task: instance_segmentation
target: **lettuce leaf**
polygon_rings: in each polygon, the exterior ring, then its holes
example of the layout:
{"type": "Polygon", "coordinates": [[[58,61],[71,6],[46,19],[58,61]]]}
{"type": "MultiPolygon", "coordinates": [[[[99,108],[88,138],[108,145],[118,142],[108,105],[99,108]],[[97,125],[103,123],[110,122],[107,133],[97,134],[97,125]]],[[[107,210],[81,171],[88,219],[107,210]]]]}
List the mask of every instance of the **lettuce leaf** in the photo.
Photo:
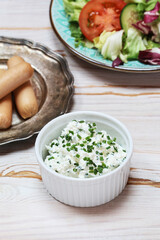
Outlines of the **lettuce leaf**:
{"type": "Polygon", "coordinates": [[[149,11],[153,10],[158,2],[160,2],[160,0],[148,0],[150,1],[146,1],[146,4],[145,11],[149,11]]]}
{"type": "Polygon", "coordinates": [[[147,0],[149,1],[145,0],[123,0],[127,3],[136,3],[138,4],[137,9],[139,11],[149,11],[153,10],[155,6],[157,3],[158,2],[160,2],[160,0],[147,0]]]}
{"type": "Polygon", "coordinates": [[[110,32],[103,31],[100,35],[100,36],[93,39],[94,46],[101,52],[102,48],[106,41],[108,37],[112,35],[115,31],[111,32],[110,32]]]}
{"type": "Polygon", "coordinates": [[[142,39],[142,34],[137,30],[133,28],[129,28],[127,34],[127,36],[123,50],[122,54],[127,55],[127,59],[130,60],[134,59],[138,59],[139,50],[140,51],[146,50],[146,48],[142,39]]]}
{"type": "Polygon", "coordinates": [[[101,52],[101,53],[105,59],[106,58],[109,59],[113,61],[118,57],[122,49],[122,38],[124,31],[125,30],[119,30],[121,31],[113,32],[109,35],[111,36],[108,36],[105,42],[102,47],[101,52]]]}
{"type": "MultiPolygon", "coordinates": [[[[80,29],[78,21],[81,10],[84,6],[89,0],[63,0],[64,6],[65,11],[69,19],[69,27],[71,32],[71,36],[75,38],[75,47],[79,47],[77,46],[81,45],[85,46],[85,38],[82,33],[80,29]]],[[[88,42],[87,43],[88,45],[88,42]]]]}
{"type": "Polygon", "coordinates": [[[81,10],[84,6],[89,0],[63,0],[64,6],[65,11],[69,17],[69,21],[76,21],[78,22],[79,17],[81,10]]]}
{"type": "Polygon", "coordinates": [[[85,39],[81,31],[78,23],[76,22],[70,22],[69,27],[71,32],[71,36],[75,38],[75,47],[77,47],[81,44],[84,44],[84,39],[85,39]]]}
{"type": "Polygon", "coordinates": [[[146,4],[146,0],[123,0],[127,3],[137,3],[146,4]]]}
{"type": "Polygon", "coordinates": [[[160,44],[154,42],[150,40],[148,40],[148,41],[144,39],[143,41],[145,46],[146,46],[146,49],[159,48],[160,48],[160,44]]]}

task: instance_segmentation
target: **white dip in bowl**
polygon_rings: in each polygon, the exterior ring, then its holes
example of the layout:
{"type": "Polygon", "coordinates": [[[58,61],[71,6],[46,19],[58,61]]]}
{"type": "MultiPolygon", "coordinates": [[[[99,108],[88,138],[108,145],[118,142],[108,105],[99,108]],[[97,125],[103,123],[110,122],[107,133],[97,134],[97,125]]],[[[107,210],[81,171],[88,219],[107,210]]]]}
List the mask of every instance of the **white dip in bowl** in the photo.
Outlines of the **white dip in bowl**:
{"type": "Polygon", "coordinates": [[[52,140],[50,144],[46,146],[48,153],[44,161],[48,167],[50,167],[54,171],[60,174],[71,177],[82,178],[87,178],[100,176],[106,174],[120,166],[125,160],[127,155],[126,150],[121,147],[117,142],[116,144],[116,138],[112,138],[105,130],[97,131],[97,126],[95,122],[87,122],[84,120],[73,120],[67,124],[67,125],[62,131],[61,135],[56,139],[52,140]]]}
{"type": "Polygon", "coordinates": [[[39,164],[43,181],[45,186],[51,195],[58,200],[69,205],[83,207],[88,207],[100,205],[110,201],[120,194],[127,182],[130,168],[130,163],[133,147],[132,139],[129,132],[123,124],[114,118],[105,114],[87,111],[88,112],[74,112],[63,115],[54,119],[44,126],[37,137],[35,145],[36,156],[39,164]]]}

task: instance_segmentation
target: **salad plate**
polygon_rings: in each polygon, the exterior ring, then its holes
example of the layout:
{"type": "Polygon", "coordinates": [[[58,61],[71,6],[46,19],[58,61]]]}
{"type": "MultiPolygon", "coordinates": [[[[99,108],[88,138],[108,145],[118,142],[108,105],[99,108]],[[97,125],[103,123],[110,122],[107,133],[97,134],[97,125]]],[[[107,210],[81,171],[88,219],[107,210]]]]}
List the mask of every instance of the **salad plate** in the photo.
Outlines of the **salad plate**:
{"type": "Polygon", "coordinates": [[[22,119],[18,114],[14,105],[13,108],[12,123],[11,127],[5,130],[0,130],[0,145],[6,144],[14,141],[23,140],[27,139],[34,135],[38,133],[44,125],[54,118],[63,114],[67,112],[73,93],[73,77],[68,67],[67,61],[60,55],[54,52],[48,48],[43,45],[24,39],[19,39],[4,37],[0,37],[0,69],[7,69],[7,62],[10,57],[16,55],[21,56],[25,61],[30,63],[34,69],[34,73],[31,79],[30,79],[36,95],[38,103],[39,109],[37,114],[30,118],[26,120],[22,119]]]}
{"type": "Polygon", "coordinates": [[[63,44],[75,55],[83,60],[100,67],[104,68],[118,71],[140,73],[155,72],[159,72],[160,70],[160,65],[154,65],[144,64],[138,61],[139,60],[129,61],[117,67],[112,68],[112,61],[103,58],[103,56],[99,53],[97,49],[91,49],[80,45],[77,47],[75,47],[75,42],[74,37],[71,36],[71,31],[70,31],[68,18],[66,14],[64,9],[63,0],[51,0],[50,7],[50,19],[52,27],[58,37],[63,44]]]}

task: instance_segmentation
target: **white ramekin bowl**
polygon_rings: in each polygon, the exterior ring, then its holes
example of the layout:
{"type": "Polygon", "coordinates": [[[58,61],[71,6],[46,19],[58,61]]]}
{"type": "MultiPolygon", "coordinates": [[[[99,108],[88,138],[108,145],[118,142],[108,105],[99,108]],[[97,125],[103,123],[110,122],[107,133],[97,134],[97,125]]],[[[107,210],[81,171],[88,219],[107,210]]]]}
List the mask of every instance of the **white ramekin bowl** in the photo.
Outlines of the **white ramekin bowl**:
{"type": "Polygon", "coordinates": [[[110,201],[116,197],[121,193],[125,186],[127,182],[129,174],[130,168],[130,161],[132,153],[133,147],[132,139],[126,127],[120,122],[114,118],[105,114],[94,112],[88,111],[84,112],[75,112],[66,114],[56,118],[51,121],[42,128],[37,137],[35,145],[35,150],[37,159],[40,166],[41,173],[44,184],[49,193],[55,198],[61,202],[72,206],[83,207],[91,207],[100,205],[110,201]],[[127,153],[127,157],[125,161],[118,168],[107,174],[93,178],[85,179],[81,179],[69,177],[59,174],[55,172],[45,165],[44,160],[47,153],[45,146],[60,135],[62,130],[68,123],[74,119],[77,120],[84,120],[94,122],[98,125],[97,126],[98,130],[106,130],[112,137],[116,137],[117,141],[120,145],[126,149],[127,153]]]}

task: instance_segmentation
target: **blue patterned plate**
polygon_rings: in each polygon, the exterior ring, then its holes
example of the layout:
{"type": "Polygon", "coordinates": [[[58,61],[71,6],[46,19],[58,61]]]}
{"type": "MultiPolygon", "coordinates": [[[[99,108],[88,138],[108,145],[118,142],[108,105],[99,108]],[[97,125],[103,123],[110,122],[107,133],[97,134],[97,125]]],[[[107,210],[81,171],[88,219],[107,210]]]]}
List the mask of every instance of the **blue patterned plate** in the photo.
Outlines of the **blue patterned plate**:
{"type": "Polygon", "coordinates": [[[64,45],[75,55],[80,58],[88,62],[103,68],[111,69],[114,70],[134,72],[146,72],[153,71],[155,72],[160,71],[160,66],[156,65],[156,66],[144,64],[139,62],[140,61],[130,61],[127,63],[118,67],[114,68],[112,66],[112,61],[104,59],[100,53],[95,49],[91,49],[81,46],[77,47],[76,49],[74,43],[74,39],[75,38],[71,37],[71,33],[69,27],[69,23],[67,17],[65,13],[63,4],[63,0],[51,0],[50,9],[50,20],[53,28],[55,32],[64,45]]]}

